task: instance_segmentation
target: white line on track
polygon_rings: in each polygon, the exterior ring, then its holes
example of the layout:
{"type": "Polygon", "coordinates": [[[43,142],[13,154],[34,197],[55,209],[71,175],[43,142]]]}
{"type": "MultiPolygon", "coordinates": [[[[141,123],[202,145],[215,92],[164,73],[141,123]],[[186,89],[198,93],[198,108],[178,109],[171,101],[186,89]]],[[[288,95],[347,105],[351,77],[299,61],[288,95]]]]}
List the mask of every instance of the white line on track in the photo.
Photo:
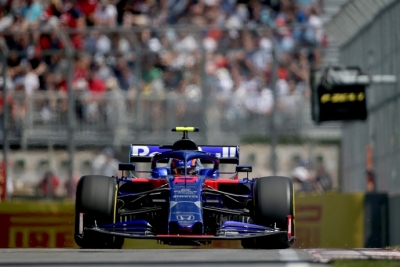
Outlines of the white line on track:
{"type": "Polygon", "coordinates": [[[295,250],[291,249],[286,249],[284,250],[279,250],[280,258],[281,261],[286,262],[285,267],[310,267],[309,263],[295,262],[300,260],[300,259],[295,250]]]}

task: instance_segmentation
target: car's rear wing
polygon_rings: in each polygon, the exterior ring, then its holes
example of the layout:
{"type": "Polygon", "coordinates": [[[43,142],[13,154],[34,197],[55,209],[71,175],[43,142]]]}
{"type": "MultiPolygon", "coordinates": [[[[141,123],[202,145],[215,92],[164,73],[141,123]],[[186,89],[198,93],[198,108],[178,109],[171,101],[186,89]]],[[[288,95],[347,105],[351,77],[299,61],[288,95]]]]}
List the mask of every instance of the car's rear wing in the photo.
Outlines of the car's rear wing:
{"type": "MultiPolygon", "coordinates": [[[[130,147],[130,163],[141,162],[150,162],[152,157],[156,154],[172,150],[172,146],[168,145],[153,145],[132,144],[130,147]]],[[[203,145],[198,146],[198,150],[212,154],[219,158],[220,164],[239,164],[239,146],[219,146],[203,145]]]]}

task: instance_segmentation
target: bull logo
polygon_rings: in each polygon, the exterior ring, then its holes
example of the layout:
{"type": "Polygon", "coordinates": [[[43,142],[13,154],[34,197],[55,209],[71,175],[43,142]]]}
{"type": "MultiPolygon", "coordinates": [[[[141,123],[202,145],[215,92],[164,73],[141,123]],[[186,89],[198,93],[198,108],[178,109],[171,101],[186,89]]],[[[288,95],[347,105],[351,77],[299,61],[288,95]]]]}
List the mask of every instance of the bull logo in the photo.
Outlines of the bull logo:
{"type": "Polygon", "coordinates": [[[190,221],[194,220],[195,216],[193,215],[177,215],[177,219],[180,221],[190,221]]]}

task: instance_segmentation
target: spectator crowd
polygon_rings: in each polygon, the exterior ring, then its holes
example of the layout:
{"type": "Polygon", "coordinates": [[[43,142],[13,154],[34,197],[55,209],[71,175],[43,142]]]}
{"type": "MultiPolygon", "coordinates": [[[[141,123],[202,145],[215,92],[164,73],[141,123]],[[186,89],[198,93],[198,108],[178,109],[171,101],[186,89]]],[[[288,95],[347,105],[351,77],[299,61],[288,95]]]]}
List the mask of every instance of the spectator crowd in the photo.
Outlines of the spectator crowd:
{"type": "MultiPolygon", "coordinates": [[[[252,117],[267,118],[276,106],[281,113],[280,119],[285,125],[298,115],[301,104],[306,103],[310,96],[309,81],[310,68],[320,67],[324,48],[327,44],[322,21],[323,0],[0,0],[0,37],[9,49],[7,60],[0,62],[0,72],[7,66],[6,79],[0,77],[0,90],[6,85],[8,92],[7,105],[3,106],[3,95],[0,91],[0,130],[3,122],[3,110],[8,107],[12,126],[21,129],[34,108],[42,123],[66,122],[68,109],[68,73],[71,68],[72,91],[76,94],[75,109],[76,117],[82,125],[104,121],[112,128],[121,119],[121,115],[137,113],[138,95],[142,97],[140,102],[144,122],[154,121],[156,125],[166,121],[165,100],[172,98],[175,102],[173,115],[178,123],[194,113],[204,112],[200,99],[210,99],[218,111],[218,119],[235,124],[237,120],[252,117]],[[67,57],[66,49],[70,46],[75,50],[72,58],[67,57]]],[[[292,177],[299,191],[327,191],[332,187],[331,178],[320,163],[312,172],[309,164],[302,162],[293,169],[292,177]]],[[[58,173],[54,170],[48,170],[36,185],[40,195],[51,198],[71,187],[62,183],[58,173]]],[[[96,157],[93,163],[93,174],[113,175],[117,164],[112,150],[106,149],[96,157]]]]}
{"type": "MultiPolygon", "coordinates": [[[[126,107],[118,104],[104,106],[104,101],[118,97],[134,101],[138,94],[155,99],[164,99],[168,96],[175,96],[185,100],[176,105],[175,115],[178,120],[195,107],[189,103],[198,101],[203,97],[211,96],[215,99],[222,118],[231,121],[253,114],[264,116],[270,114],[274,105],[291,116],[298,112],[298,104],[309,97],[309,68],[320,66],[323,48],[327,43],[323,30],[321,15],[323,0],[103,0],[0,0],[0,34],[4,39],[10,51],[7,60],[7,87],[10,93],[8,101],[13,122],[21,125],[29,112],[27,103],[32,96],[38,93],[44,93],[48,96],[35,104],[44,122],[53,120],[55,116],[67,116],[67,77],[69,61],[64,52],[68,44],[60,33],[65,33],[75,51],[73,59],[72,88],[80,97],[76,104],[77,118],[86,123],[99,116],[112,122],[116,117],[109,112],[117,107],[123,109],[134,106],[134,102],[128,102],[126,107]],[[278,62],[276,66],[276,80],[274,76],[274,62],[278,62]],[[271,91],[276,87],[276,99],[271,91]]],[[[153,117],[162,120],[163,113],[161,105],[151,105],[153,117]]],[[[0,103],[0,113],[5,108],[0,103]]],[[[146,109],[146,100],[142,105],[146,109]]],[[[0,86],[5,85],[2,79],[0,86]]]]}

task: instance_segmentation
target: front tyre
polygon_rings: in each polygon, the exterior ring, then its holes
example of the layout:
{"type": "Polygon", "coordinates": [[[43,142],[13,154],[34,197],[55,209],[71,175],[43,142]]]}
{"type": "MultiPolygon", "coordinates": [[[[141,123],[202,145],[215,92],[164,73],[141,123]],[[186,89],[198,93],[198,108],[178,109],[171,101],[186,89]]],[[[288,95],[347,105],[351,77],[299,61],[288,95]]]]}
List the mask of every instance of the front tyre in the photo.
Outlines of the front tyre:
{"type": "MultiPolygon", "coordinates": [[[[255,224],[261,225],[273,228],[278,228],[283,231],[289,231],[288,226],[287,216],[291,215],[292,217],[291,232],[294,237],[294,200],[293,186],[292,182],[289,178],[280,176],[269,176],[267,177],[262,177],[256,180],[253,189],[253,204],[254,210],[253,219],[255,224]]],[[[245,248],[265,248],[269,249],[280,248],[289,248],[293,241],[288,239],[287,235],[278,235],[259,239],[244,239],[241,245],[245,248]]]]}
{"type": "Polygon", "coordinates": [[[124,239],[120,237],[116,237],[91,231],[81,231],[86,227],[93,227],[97,225],[116,223],[116,208],[117,186],[115,178],[98,175],[88,175],[81,178],[78,183],[76,192],[75,211],[75,230],[74,237],[77,245],[83,248],[121,248],[123,244],[124,239]]]}

